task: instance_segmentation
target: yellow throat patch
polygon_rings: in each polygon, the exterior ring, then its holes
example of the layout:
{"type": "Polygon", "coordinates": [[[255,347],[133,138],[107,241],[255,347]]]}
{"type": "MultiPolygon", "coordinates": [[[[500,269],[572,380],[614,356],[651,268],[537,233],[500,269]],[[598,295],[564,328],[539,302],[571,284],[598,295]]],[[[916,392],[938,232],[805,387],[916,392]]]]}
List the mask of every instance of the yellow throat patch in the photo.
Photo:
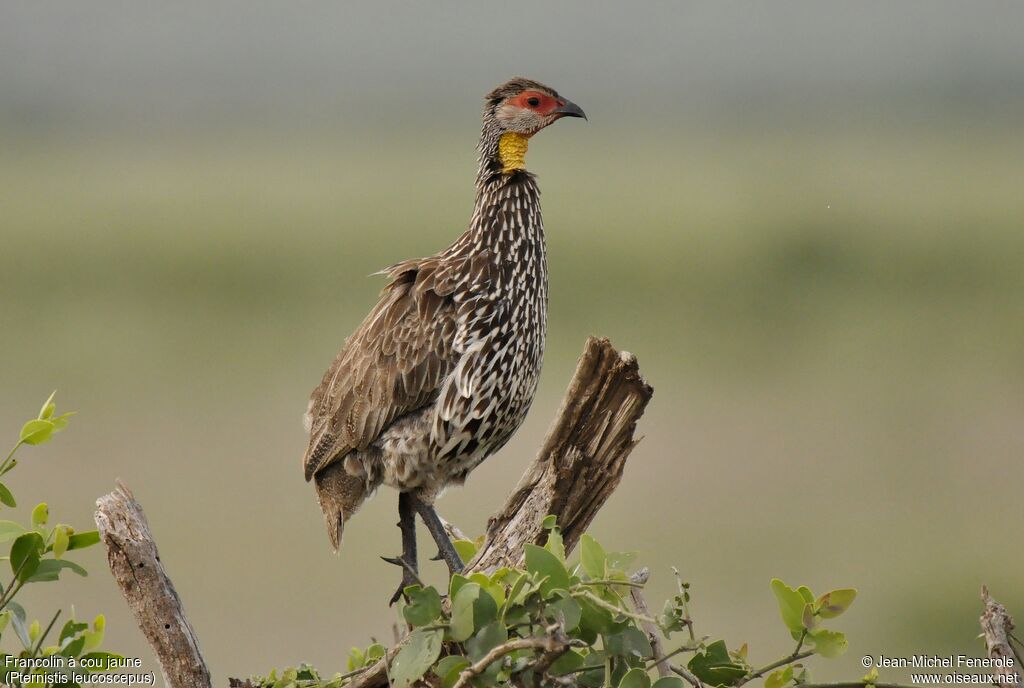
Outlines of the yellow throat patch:
{"type": "Polygon", "coordinates": [[[502,172],[506,173],[526,169],[525,156],[527,152],[529,137],[522,134],[511,132],[506,132],[500,136],[498,147],[498,157],[503,167],[502,172]]]}

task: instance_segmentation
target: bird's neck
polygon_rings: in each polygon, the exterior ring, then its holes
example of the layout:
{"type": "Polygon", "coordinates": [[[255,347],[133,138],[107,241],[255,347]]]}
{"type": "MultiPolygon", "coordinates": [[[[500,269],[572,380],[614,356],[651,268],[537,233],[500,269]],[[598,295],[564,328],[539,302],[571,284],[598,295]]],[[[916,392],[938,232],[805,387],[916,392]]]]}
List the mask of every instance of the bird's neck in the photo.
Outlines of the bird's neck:
{"type": "Polygon", "coordinates": [[[526,169],[525,158],[528,149],[529,137],[522,134],[511,132],[506,132],[499,137],[497,154],[498,160],[502,167],[502,172],[508,174],[514,171],[526,169]]]}
{"type": "Polygon", "coordinates": [[[479,145],[480,161],[476,184],[476,201],[472,220],[463,240],[477,247],[485,248],[497,257],[513,251],[524,244],[543,247],[543,230],[540,209],[540,192],[533,174],[525,170],[525,157],[529,137],[504,131],[490,123],[484,126],[479,145]]]}
{"type": "Polygon", "coordinates": [[[502,256],[517,255],[523,245],[538,246],[544,243],[540,204],[540,192],[533,174],[525,170],[517,169],[506,173],[493,174],[478,183],[475,207],[467,238],[474,245],[489,252],[500,260],[502,256]]]}
{"type": "Polygon", "coordinates": [[[525,157],[528,149],[530,136],[514,132],[503,131],[492,122],[485,123],[478,146],[479,156],[479,166],[477,178],[478,190],[496,177],[509,175],[526,169],[525,157]]]}

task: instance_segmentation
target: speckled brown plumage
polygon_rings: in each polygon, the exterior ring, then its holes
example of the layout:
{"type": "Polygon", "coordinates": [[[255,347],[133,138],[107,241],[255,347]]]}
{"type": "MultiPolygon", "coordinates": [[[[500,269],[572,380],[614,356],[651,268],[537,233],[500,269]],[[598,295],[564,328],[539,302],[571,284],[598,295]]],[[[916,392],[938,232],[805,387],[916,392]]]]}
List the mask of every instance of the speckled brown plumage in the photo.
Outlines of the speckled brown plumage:
{"type": "Polygon", "coordinates": [[[547,264],[538,188],[533,175],[503,159],[499,144],[505,134],[519,137],[524,152],[527,138],[564,115],[581,116],[583,112],[549,88],[531,80],[514,79],[489,94],[485,103],[475,206],[467,231],[446,249],[430,257],[404,261],[381,271],[391,278],[376,306],[350,337],[312,394],[306,419],[311,438],[304,462],[306,480],[314,480],[332,544],[337,549],[345,522],[382,483],[411,494],[428,506],[447,485],[462,483],[473,468],[504,445],[525,418],[535,392],[542,361],[546,326],[547,264]]]}

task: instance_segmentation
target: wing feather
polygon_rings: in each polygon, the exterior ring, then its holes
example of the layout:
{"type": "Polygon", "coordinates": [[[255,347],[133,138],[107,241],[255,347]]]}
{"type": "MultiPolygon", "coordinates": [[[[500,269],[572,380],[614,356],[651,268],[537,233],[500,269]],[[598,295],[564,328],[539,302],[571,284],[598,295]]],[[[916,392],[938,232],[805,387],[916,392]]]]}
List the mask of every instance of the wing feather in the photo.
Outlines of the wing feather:
{"type": "Polygon", "coordinates": [[[374,308],[347,341],[310,397],[310,442],[303,461],[307,481],[327,466],[341,459],[351,451],[366,449],[397,418],[433,402],[458,357],[455,350],[456,308],[451,295],[454,288],[449,279],[439,283],[438,276],[445,273],[438,257],[417,261],[405,261],[385,270],[393,279],[374,308]]]}

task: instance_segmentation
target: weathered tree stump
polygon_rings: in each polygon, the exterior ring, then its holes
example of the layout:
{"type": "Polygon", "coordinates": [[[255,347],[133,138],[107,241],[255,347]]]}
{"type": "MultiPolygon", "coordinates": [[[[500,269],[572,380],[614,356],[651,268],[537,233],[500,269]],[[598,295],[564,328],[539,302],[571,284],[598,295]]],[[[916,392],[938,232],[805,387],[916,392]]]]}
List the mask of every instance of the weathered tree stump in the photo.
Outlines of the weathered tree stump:
{"type": "Polygon", "coordinates": [[[212,684],[210,674],[202,655],[193,629],[186,616],[180,599],[164,568],[142,507],[126,486],[119,482],[116,490],[98,499],[95,520],[107,551],[109,566],[141,630],[149,642],[160,664],[165,684],[170,688],[209,688],[212,684]]]}

